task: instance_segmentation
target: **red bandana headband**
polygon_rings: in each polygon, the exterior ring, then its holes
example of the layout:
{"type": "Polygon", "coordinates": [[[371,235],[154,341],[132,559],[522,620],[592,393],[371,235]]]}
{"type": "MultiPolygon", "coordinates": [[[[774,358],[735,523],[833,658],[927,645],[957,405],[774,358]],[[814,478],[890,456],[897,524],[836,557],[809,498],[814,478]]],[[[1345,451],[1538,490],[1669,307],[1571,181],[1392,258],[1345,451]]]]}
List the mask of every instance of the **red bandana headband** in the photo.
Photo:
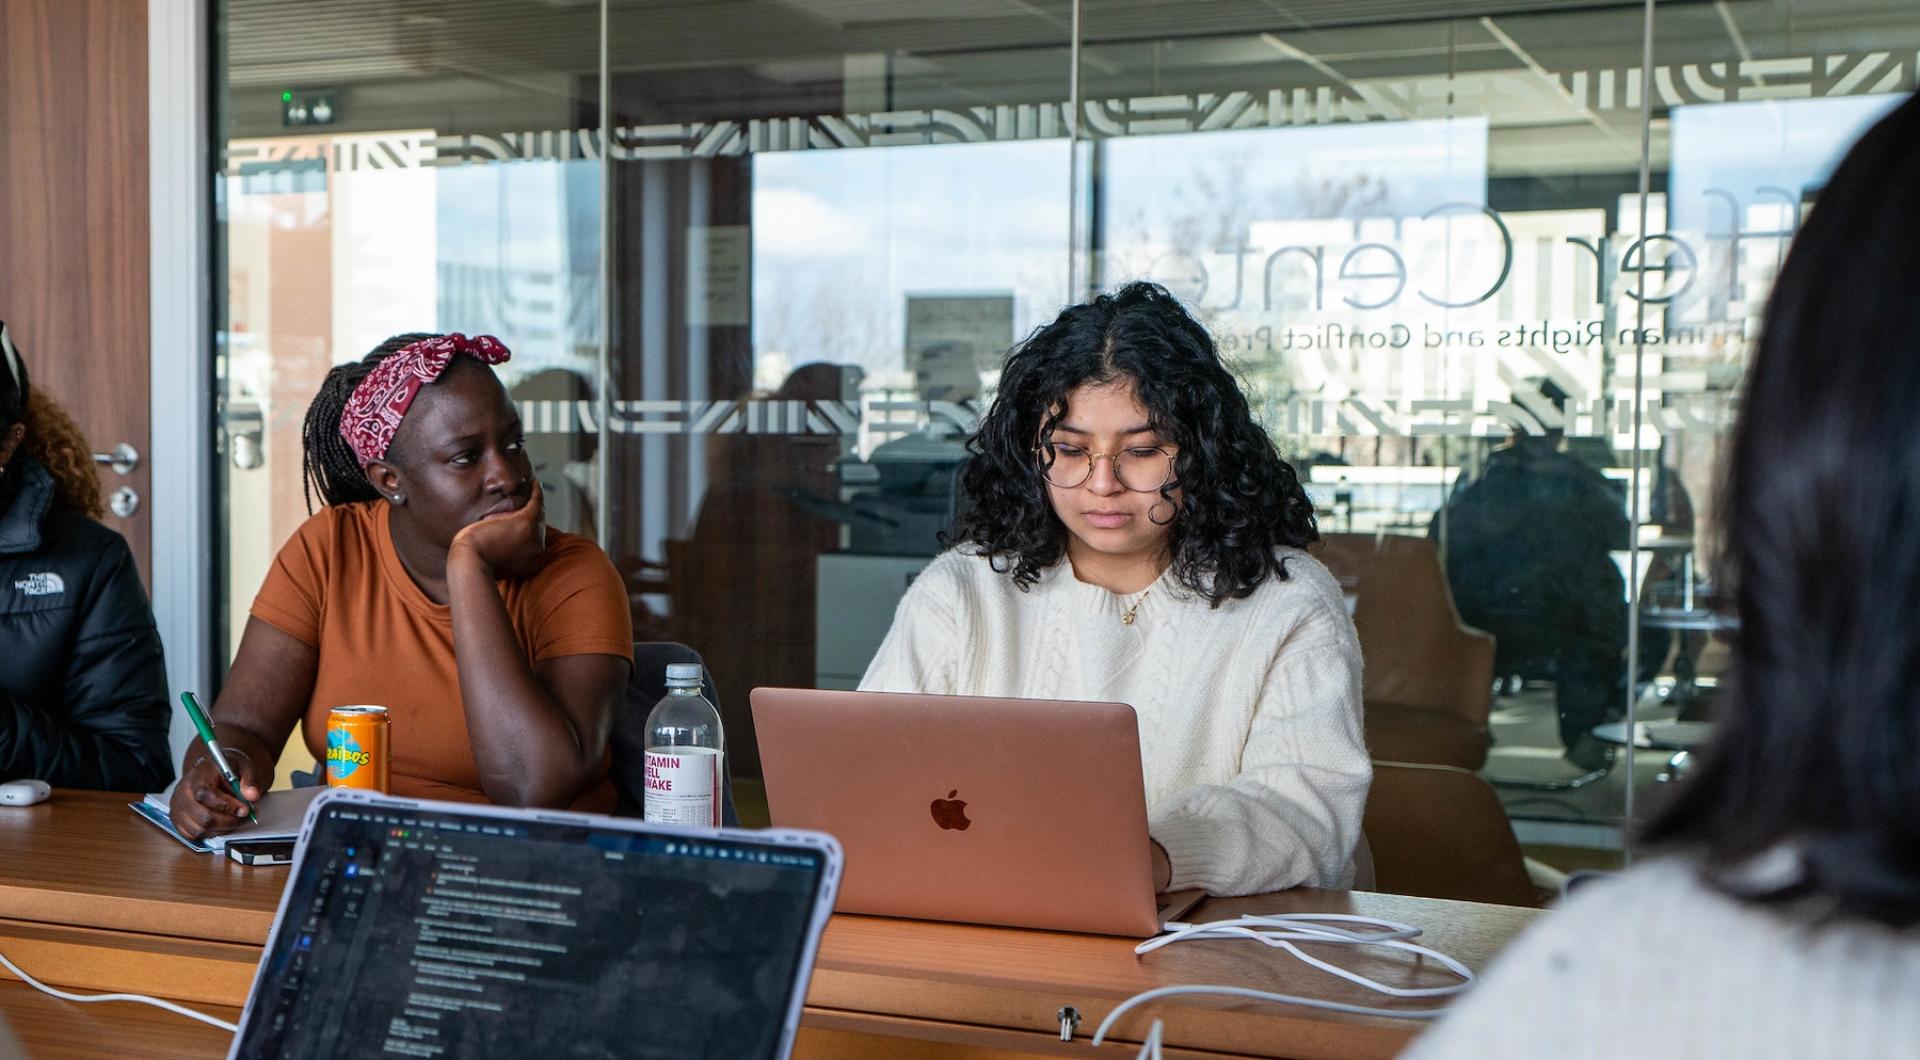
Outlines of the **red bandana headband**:
{"type": "Polygon", "coordinates": [[[455,355],[467,355],[487,365],[503,363],[512,356],[508,348],[493,336],[481,335],[470,338],[457,332],[411,343],[387,357],[356,386],[341,416],[340,432],[363,468],[369,463],[384,457],[402,420],[421,387],[438,379],[455,355]]]}

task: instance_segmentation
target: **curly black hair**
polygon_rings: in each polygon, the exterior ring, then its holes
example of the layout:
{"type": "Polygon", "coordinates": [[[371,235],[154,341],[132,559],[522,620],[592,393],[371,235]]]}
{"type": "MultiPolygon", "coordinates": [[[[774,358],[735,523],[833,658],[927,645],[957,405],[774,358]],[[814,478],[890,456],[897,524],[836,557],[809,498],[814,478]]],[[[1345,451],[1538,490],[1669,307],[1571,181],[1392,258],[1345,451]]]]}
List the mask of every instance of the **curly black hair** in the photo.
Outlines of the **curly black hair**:
{"type": "Polygon", "coordinates": [[[303,492],[310,515],[316,494],[326,507],[382,498],[370,482],[351,448],[340,434],[340,420],[355,388],[372,370],[393,353],[414,342],[435,337],[434,333],[406,333],[386,339],[360,360],[336,365],[326,374],[304,417],[302,436],[303,458],[303,492]]]}
{"type": "Polygon", "coordinates": [[[1271,577],[1288,578],[1280,546],[1304,547],[1319,539],[1313,509],[1296,474],[1252,415],[1249,403],[1206,329],[1161,285],[1136,281],[1086,303],[1069,307],[1008,352],[997,396],[966,446],[971,456],[961,476],[966,507],[943,542],[949,547],[974,546],[1025,591],[1065,555],[1070,532],[1054,513],[1034,450],[1060,423],[1070,391],[1085,385],[1130,381],[1155,433],[1178,447],[1173,476],[1159,491],[1175,507],[1168,536],[1172,572],[1181,585],[1216,607],[1229,598],[1246,598],[1271,577]]]}
{"type": "MultiPolygon", "coordinates": [[[[25,433],[18,453],[36,460],[53,477],[55,504],[98,520],[104,518],[106,511],[92,448],[66,410],[42,390],[31,385],[29,371],[4,322],[0,320],[0,434],[4,434],[16,424],[25,424],[25,433]]],[[[17,459],[0,468],[0,509],[24,476],[24,461],[17,459]]]]}

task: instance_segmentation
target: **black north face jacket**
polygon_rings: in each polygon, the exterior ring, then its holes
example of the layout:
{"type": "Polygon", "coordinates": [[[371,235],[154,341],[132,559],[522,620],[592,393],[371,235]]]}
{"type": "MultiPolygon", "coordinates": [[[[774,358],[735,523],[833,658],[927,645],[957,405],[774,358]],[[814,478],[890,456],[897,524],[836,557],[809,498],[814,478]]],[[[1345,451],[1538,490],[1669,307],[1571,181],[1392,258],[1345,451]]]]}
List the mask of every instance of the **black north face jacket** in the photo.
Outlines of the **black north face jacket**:
{"type": "Polygon", "coordinates": [[[54,505],[54,479],[43,466],[24,456],[0,489],[0,781],[40,779],[57,786],[155,793],[171,782],[174,774],[168,740],[170,713],[161,644],[146,594],[127,543],[120,535],[84,515],[54,505]]]}

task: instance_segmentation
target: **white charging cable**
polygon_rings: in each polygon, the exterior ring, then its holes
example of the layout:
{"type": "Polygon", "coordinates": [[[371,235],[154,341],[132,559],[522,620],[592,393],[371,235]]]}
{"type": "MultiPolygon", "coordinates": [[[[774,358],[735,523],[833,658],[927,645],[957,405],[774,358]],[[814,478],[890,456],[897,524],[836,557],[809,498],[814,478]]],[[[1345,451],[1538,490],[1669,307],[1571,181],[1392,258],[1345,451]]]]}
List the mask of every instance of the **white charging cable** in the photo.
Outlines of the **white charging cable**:
{"type": "MultiPolygon", "coordinates": [[[[1453,957],[1410,941],[1421,936],[1422,930],[1410,924],[1351,914],[1299,914],[1253,915],[1199,924],[1168,923],[1169,932],[1140,943],[1134,951],[1141,956],[1173,943],[1206,939],[1246,939],[1284,950],[1311,966],[1379,994],[1402,998],[1445,997],[1465,992],[1476,978],[1471,970],[1453,957]],[[1432,960],[1459,977],[1460,982],[1431,987],[1399,987],[1377,981],[1300,950],[1299,943],[1381,947],[1432,960]]],[[[1110,1011],[1095,1032],[1091,1043],[1097,1047],[1121,1016],[1140,1004],[1170,996],[1187,995],[1228,996],[1361,1015],[1401,1019],[1433,1019],[1445,1009],[1389,1009],[1225,985],[1178,985],[1153,989],[1130,997],[1110,1011]]],[[[1138,1055],[1142,1060],[1159,1057],[1164,1024],[1156,1019],[1138,1055]]]]}
{"type": "Polygon", "coordinates": [[[27,973],[4,955],[0,953],[0,964],[29,986],[62,1000],[81,1003],[111,1002],[116,1001],[141,1003],[164,1009],[199,1021],[229,1032],[237,1033],[237,1025],[184,1007],[168,1001],[142,995],[118,993],[86,995],[74,994],[48,986],[27,973]]]}

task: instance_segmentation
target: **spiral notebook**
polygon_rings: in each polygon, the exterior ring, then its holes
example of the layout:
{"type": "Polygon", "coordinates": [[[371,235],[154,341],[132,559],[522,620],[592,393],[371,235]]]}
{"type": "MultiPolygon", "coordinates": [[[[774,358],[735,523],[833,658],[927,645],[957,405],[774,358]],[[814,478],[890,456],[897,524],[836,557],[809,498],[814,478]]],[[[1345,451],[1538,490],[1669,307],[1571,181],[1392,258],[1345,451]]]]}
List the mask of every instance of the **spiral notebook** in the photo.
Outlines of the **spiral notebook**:
{"type": "Polygon", "coordinates": [[[141,801],[129,805],[132,810],[189,848],[201,853],[218,853],[224,851],[228,842],[235,840],[295,839],[299,836],[307,808],[318,794],[326,790],[325,786],[269,791],[255,806],[258,823],[249,823],[226,835],[200,840],[189,839],[176,829],[171,819],[169,808],[176,781],[163,792],[148,795],[141,801]]]}

